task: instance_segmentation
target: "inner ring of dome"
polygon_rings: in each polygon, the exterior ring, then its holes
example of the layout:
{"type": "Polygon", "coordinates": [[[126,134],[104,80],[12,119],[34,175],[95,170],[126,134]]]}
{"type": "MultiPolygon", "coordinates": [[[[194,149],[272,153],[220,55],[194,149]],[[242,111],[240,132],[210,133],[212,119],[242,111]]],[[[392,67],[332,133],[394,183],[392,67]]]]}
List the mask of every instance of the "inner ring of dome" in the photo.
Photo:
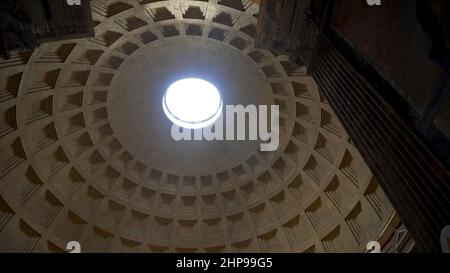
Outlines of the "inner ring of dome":
{"type": "Polygon", "coordinates": [[[223,104],[219,91],[214,85],[207,81],[196,78],[188,78],[186,79],[178,80],[170,85],[163,97],[163,109],[167,117],[175,124],[181,127],[191,129],[200,129],[211,125],[220,117],[223,104]]]}

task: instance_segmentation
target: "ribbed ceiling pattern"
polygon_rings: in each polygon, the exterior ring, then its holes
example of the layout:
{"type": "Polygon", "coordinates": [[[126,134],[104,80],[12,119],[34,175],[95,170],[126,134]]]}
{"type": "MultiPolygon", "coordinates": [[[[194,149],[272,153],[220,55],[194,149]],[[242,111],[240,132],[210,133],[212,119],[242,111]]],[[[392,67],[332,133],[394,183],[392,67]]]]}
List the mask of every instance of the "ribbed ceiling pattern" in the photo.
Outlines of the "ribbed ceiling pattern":
{"type": "Polygon", "coordinates": [[[47,43],[32,52],[14,52],[10,60],[0,60],[0,148],[0,193],[0,248],[5,251],[36,252],[63,251],[68,241],[79,240],[84,252],[332,252],[363,251],[367,242],[376,239],[391,218],[393,210],[374,177],[349,139],[329,104],[320,95],[314,82],[305,72],[289,63],[286,56],[280,56],[253,47],[259,6],[249,1],[234,0],[186,1],[112,1],[94,0],[92,4],[96,38],[47,43]],[[159,45],[194,41],[233,51],[250,62],[253,69],[264,79],[270,99],[281,108],[281,146],[276,152],[265,153],[255,150],[242,162],[224,165],[221,170],[194,175],[176,171],[176,166],[155,167],[139,159],[116,134],[110,120],[110,93],[116,76],[127,72],[122,69],[134,54],[158,54],[159,45]]]}

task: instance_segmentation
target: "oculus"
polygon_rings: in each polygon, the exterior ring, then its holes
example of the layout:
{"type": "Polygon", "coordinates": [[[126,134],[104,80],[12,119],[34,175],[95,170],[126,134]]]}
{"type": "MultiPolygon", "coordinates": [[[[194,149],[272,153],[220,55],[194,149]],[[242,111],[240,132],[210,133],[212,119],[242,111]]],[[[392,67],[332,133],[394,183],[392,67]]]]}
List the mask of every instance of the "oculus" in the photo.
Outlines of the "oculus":
{"type": "Polygon", "coordinates": [[[162,100],[163,109],[168,119],[178,126],[189,129],[199,129],[207,127],[213,124],[220,116],[222,112],[223,103],[218,89],[212,84],[204,80],[196,78],[186,78],[172,83],[168,88],[162,100]]]}

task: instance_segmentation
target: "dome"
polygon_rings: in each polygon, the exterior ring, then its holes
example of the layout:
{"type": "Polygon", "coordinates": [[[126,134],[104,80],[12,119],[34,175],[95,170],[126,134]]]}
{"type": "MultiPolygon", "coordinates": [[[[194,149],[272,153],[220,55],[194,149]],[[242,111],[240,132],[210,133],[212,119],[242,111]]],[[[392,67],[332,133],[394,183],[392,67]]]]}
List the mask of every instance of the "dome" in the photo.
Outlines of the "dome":
{"type": "Polygon", "coordinates": [[[0,60],[0,108],[2,115],[0,134],[1,159],[0,240],[5,250],[44,252],[64,251],[68,241],[79,241],[84,252],[363,252],[367,243],[380,237],[393,218],[394,210],[328,103],[320,93],[313,79],[305,73],[305,69],[291,64],[286,56],[255,48],[254,43],[259,6],[251,1],[222,0],[218,1],[119,1],[93,0],[91,4],[95,26],[96,38],[68,40],[46,43],[33,51],[13,53],[10,60],[0,60]],[[162,105],[164,95],[172,83],[185,78],[200,78],[212,84],[219,90],[223,105],[280,105],[280,146],[275,152],[261,152],[259,141],[211,141],[177,142],[170,137],[172,122],[167,118],[162,105]]]}

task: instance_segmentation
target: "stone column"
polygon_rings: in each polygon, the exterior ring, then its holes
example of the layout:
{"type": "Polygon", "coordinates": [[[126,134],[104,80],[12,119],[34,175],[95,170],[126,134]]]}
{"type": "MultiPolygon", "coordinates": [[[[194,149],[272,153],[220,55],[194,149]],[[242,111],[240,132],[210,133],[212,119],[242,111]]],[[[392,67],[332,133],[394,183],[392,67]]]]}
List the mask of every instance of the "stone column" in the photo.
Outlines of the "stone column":
{"type": "Polygon", "coordinates": [[[317,55],[313,65],[309,68],[309,72],[315,79],[321,91],[334,109],[353,141],[380,182],[383,189],[416,242],[419,251],[428,252],[440,252],[440,234],[442,229],[450,223],[450,173],[433,155],[416,135],[378,94],[377,86],[371,86],[352,66],[332,42],[326,36],[321,36],[318,41],[317,55]]]}

